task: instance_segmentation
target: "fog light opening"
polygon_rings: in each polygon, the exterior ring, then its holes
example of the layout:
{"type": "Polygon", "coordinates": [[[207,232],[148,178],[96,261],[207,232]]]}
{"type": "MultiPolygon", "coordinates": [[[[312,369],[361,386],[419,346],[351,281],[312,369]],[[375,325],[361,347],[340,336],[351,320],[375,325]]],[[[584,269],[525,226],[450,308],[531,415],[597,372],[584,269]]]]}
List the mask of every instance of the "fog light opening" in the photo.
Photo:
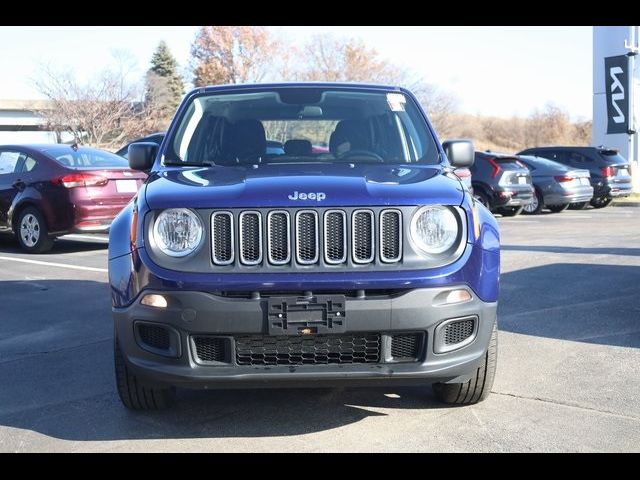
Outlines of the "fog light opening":
{"type": "Polygon", "coordinates": [[[167,308],[168,303],[165,297],[161,295],[155,294],[147,294],[141,299],[141,304],[157,308],[167,308]]]}

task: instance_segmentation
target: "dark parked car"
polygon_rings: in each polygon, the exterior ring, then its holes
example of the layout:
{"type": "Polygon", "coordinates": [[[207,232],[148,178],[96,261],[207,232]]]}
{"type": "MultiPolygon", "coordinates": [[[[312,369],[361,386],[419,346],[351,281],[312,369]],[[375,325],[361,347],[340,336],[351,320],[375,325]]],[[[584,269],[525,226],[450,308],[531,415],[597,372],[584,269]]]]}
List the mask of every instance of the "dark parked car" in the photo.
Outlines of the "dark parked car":
{"type": "Polygon", "coordinates": [[[131,171],[126,160],[114,154],[91,148],[57,144],[41,145],[10,145],[0,146],[0,232],[13,233],[24,250],[33,253],[45,252],[51,248],[55,237],[73,232],[106,232],[115,216],[134,196],[146,177],[144,173],[131,171]]]}
{"type": "Polygon", "coordinates": [[[560,212],[566,209],[570,203],[579,202],[589,202],[593,195],[593,188],[590,183],[590,174],[588,170],[571,168],[545,158],[535,156],[519,155],[518,159],[529,168],[535,190],[535,194],[532,203],[524,207],[524,213],[535,214],[540,213],[544,207],[555,213],[560,212]]]}
{"type": "Polygon", "coordinates": [[[531,148],[522,151],[518,155],[534,155],[550,159],[574,169],[589,169],[591,184],[594,189],[593,197],[590,202],[586,201],[582,202],[572,203],[572,207],[583,208],[590,204],[596,208],[603,208],[610,204],[613,198],[628,196],[632,193],[632,185],[628,161],[619,154],[617,150],[601,147],[552,146],[531,148]]]}
{"type": "Polygon", "coordinates": [[[158,133],[151,134],[145,137],[140,138],[133,141],[124,146],[115,153],[120,156],[124,158],[128,158],[128,148],[132,143],[147,142],[156,143],[154,144],[160,145],[162,142],[166,133],[167,132],[156,132],[158,133]]]}
{"type": "Polygon", "coordinates": [[[120,399],[128,409],[156,409],[171,401],[175,387],[217,388],[246,386],[287,387],[368,384],[432,384],[437,398],[449,404],[474,404],[490,393],[497,360],[497,312],[500,254],[498,223],[488,210],[477,205],[450,168],[469,166],[474,160],[473,143],[466,141],[439,142],[417,99],[405,89],[378,85],[302,84],[230,85],[200,88],[186,95],[160,148],[147,142],[129,147],[130,166],[150,173],[137,198],[114,220],[109,241],[109,275],[115,327],[115,372],[120,399]],[[283,123],[285,155],[268,155],[264,123],[273,118],[283,123]],[[313,145],[329,145],[329,152],[313,153],[313,145]],[[298,136],[304,125],[306,139],[298,136]]]}
{"type": "Polygon", "coordinates": [[[471,168],[473,192],[475,198],[493,212],[497,212],[507,216],[519,215],[525,206],[533,201],[534,191],[529,170],[526,166],[519,162],[516,156],[487,151],[475,153],[475,161],[471,168]]]}

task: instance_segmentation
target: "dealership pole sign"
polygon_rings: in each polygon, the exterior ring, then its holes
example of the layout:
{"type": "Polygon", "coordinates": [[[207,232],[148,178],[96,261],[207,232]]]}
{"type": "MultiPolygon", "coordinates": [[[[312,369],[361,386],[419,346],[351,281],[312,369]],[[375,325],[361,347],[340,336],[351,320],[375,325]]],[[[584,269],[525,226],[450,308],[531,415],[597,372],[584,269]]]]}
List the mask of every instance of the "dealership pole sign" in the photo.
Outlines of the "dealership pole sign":
{"type": "Polygon", "coordinates": [[[629,85],[628,64],[628,57],[624,55],[605,58],[605,78],[607,110],[607,134],[628,133],[629,127],[629,110],[628,89],[629,85]]]}

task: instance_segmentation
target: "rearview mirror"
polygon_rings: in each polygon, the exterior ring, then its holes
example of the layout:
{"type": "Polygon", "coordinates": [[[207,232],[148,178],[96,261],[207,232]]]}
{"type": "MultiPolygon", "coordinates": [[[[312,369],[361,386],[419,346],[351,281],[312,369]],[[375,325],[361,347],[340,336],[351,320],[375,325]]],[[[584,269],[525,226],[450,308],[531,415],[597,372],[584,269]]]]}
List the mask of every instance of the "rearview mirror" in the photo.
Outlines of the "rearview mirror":
{"type": "Polygon", "coordinates": [[[459,139],[455,140],[450,140],[443,142],[442,146],[451,166],[455,168],[468,167],[472,166],[474,162],[475,150],[473,142],[470,140],[459,139]]]}
{"type": "Polygon", "coordinates": [[[132,143],[128,148],[128,158],[130,169],[146,172],[152,169],[159,146],[155,143],[151,142],[138,142],[136,143],[132,143]]]}

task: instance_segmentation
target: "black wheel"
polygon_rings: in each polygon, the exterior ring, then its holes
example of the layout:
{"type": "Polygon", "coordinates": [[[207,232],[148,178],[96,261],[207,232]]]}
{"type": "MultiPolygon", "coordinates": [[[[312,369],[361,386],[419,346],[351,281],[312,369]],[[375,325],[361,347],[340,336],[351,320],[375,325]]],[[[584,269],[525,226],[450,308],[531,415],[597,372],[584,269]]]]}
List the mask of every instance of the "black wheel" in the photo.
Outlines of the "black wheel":
{"type": "Polygon", "coordinates": [[[125,407],[134,410],[157,410],[166,408],[172,405],[175,399],[175,390],[171,388],[161,388],[145,385],[142,379],[130,373],[116,339],[114,347],[115,373],[118,393],[121,400],[125,407]]]}
{"type": "Polygon", "coordinates": [[[483,192],[479,191],[475,192],[475,190],[473,196],[475,200],[483,205],[488,209],[490,209],[489,200],[488,198],[483,192]]]}
{"type": "Polygon", "coordinates": [[[572,203],[569,205],[569,209],[574,210],[581,210],[586,209],[590,202],[586,201],[588,202],[584,202],[572,203]]]}
{"type": "Polygon", "coordinates": [[[562,204],[558,205],[548,205],[547,207],[550,211],[554,213],[558,213],[563,211],[567,209],[569,206],[569,204],[562,204]]]}
{"type": "Polygon", "coordinates": [[[603,197],[595,197],[591,199],[590,203],[593,207],[597,209],[606,207],[607,206],[612,202],[613,198],[609,196],[605,196],[603,197]]]}
{"type": "Polygon", "coordinates": [[[53,245],[53,240],[48,234],[48,229],[45,221],[41,213],[34,207],[27,207],[19,212],[14,229],[16,237],[21,248],[28,253],[43,253],[49,251],[53,245]]]}
{"type": "Polygon", "coordinates": [[[528,214],[539,214],[542,210],[544,206],[544,202],[543,197],[536,187],[533,198],[531,203],[523,207],[523,213],[528,214]]]}
{"type": "Polygon", "coordinates": [[[499,209],[498,210],[498,214],[499,213],[506,217],[513,217],[518,215],[523,211],[524,207],[520,206],[522,207],[503,207],[499,209]]]}
{"type": "Polygon", "coordinates": [[[435,383],[432,387],[436,396],[439,401],[450,404],[463,405],[468,405],[476,403],[485,399],[489,394],[493,385],[497,362],[498,345],[497,340],[497,325],[494,323],[488,348],[483,361],[478,367],[471,378],[467,382],[461,383],[435,383]]]}

